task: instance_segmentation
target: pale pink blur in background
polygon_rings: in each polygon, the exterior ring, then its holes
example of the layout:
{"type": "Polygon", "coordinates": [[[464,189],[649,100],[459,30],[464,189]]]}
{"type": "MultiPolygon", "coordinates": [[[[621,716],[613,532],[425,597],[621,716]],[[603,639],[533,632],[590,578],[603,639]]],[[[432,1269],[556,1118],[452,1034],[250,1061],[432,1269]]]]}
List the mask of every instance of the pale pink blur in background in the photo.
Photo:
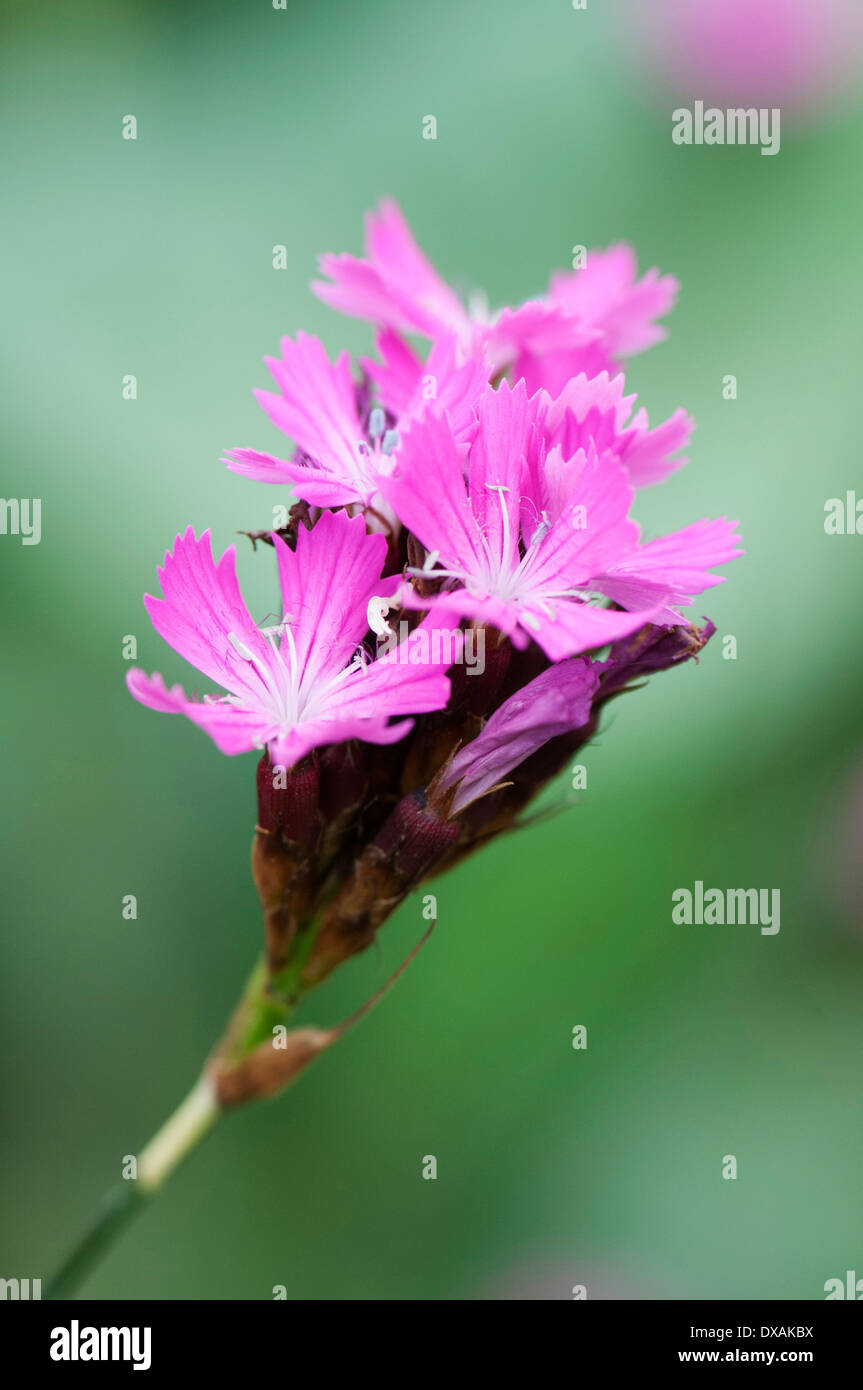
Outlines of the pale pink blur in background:
{"type": "Polygon", "coordinates": [[[505,1265],[500,1272],[481,1282],[471,1297],[483,1301],[575,1301],[575,1287],[585,1288],[586,1295],[579,1294],[579,1301],[585,1298],[589,1301],[640,1301],[646,1299],[671,1299],[675,1297],[675,1281],[667,1271],[652,1267],[636,1256],[629,1261],[619,1257],[605,1260],[589,1256],[582,1250],[573,1250],[568,1259],[538,1251],[505,1265]]]}
{"type": "Polygon", "coordinates": [[[658,78],[685,103],[700,99],[715,105],[779,106],[790,114],[804,114],[859,92],[863,49],[863,3],[859,0],[617,0],[619,31],[636,62],[658,78]]]}

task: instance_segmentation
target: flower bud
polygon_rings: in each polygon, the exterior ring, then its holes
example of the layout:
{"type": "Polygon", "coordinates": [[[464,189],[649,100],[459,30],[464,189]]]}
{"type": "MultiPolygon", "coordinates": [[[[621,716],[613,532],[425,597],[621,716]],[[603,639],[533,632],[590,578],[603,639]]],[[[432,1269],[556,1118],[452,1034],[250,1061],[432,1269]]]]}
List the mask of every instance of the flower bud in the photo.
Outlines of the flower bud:
{"type": "Polygon", "coordinates": [[[306,985],[319,982],[344,960],[366,948],[374,938],[378,928],[404,898],[436,865],[458,841],[462,830],[459,823],[440,814],[428,805],[425,791],[421,789],[404,797],[397,805],[374,840],[359,855],[347,880],[325,911],[303,978],[306,985]]]}

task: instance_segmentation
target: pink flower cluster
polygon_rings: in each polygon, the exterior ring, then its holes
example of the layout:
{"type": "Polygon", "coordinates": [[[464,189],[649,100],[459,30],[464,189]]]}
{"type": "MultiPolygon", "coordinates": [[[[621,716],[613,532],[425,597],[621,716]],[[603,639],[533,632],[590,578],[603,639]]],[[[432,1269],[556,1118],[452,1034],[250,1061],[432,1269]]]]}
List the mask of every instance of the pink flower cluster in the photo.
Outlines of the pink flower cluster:
{"type": "Polygon", "coordinates": [[[682,408],[655,427],[625,388],[621,362],[665,336],[657,321],[673,307],[678,284],[654,270],[638,279],[634,255],[626,245],[589,253],[584,269],[552,275],[547,294],[493,314],[468,310],[419,249],[396,203],[386,201],[368,218],[366,256],[324,255],[314,292],[333,308],[375,324],[377,350],[354,370],[346,352],[332,362],[320,341],[303,333],[282,340],[280,356],[266,359],[276,390],[255,392],[270,421],[293,443],[287,459],[244,447],[227,453],[227,466],[250,479],[294,489],[290,524],[272,535],[281,589],[280,621],[259,627],[239,594],[232,546],[215,562],[208,533],[178,536],[159,573],[164,597],[144,599],[155,629],[172,647],[221,689],[198,700],[137,669],[127,679],[134,698],[156,710],[182,713],[205,730],[225,754],[265,748],[272,764],[293,768],[310,752],[352,740],[383,746],[405,738],[417,717],[454,708],[453,653],[467,628],[490,637],[495,679],[487,671],[472,733],[442,751],[443,778],[456,792],[456,810],[481,796],[552,737],[587,724],[601,674],[609,669],[595,654],[649,629],[654,644],[676,630],[693,632],[680,610],[721,579],[713,570],[741,554],[733,521],[703,519],[645,544],[630,511],[636,489],[661,482],[681,465],[694,423],[682,408]],[[431,627],[451,633],[447,657],[421,640],[431,627]],[[375,643],[392,625],[409,646],[375,643]]]}

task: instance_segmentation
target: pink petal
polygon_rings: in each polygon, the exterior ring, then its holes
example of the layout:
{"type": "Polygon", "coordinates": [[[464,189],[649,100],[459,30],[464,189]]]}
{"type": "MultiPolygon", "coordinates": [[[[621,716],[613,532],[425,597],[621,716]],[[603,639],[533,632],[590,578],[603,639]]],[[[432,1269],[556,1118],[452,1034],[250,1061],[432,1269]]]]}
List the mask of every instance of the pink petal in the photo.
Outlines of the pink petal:
{"type": "Polygon", "coordinates": [[[414,721],[407,719],[389,725],[382,719],[345,717],[340,719],[307,721],[286,732],[280,732],[270,742],[269,749],[272,762],[276,765],[290,767],[315,748],[356,738],[365,742],[382,745],[394,743],[407,735],[413,727],[414,721]]]}
{"type": "Polygon", "coordinates": [[[469,494],[472,513],[493,556],[515,557],[517,553],[524,463],[536,415],[538,401],[528,399],[523,382],[511,389],[504,381],[497,390],[488,385],[480,397],[477,408],[478,430],[469,455],[469,494]]]}
{"type": "Polygon", "coordinates": [[[508,776],[510,772],[552,738],[582,727],[590,718],[592,700],[599,684],[598,676],[588,660],[580,659],[552,666],[514,694],[492,714],[479,735],[455,756],[443,784],[448,787],[459,783],[452,807],[456,814],[508,776]]]}
{"type": "Polygon", "coordinates": [[[161,674],[155,673],[149,677],[141,668],[131,668],[126,675],[126,685],[133,697],[146,707],[162,712],[184,712],[189,700],[181,684],[176,684],[168,689],[161,674]]]}
{"type": "Polygon", "coordinates": [[[582,374],[568,382],[554,399],[543,393],[541,413],[543,436],[548,448],[559,444],[565,457],[593,443],[599,453],[610,451],[623,462],[633,486],[644,486],[661,481],[687,461],[671,457],[689,442],[694,425],[692,418],[682,408],[651,432],[647,412],[642,408],[627,425],[636,396],[624,394],[624,379],[621,373],[612,378],[604,371],[591,380],[582,374]]]}
{"type": "Polygon", "coordinates": [[[433,315],[437,325],[461,331],[468,327],[469,321],[461,302],[419,248],[397,203],[392,199],[383,199],[376,212],[368,214],[366,225],[366,240],[371,260],[381,275],[401,291],[407,303],[411,298],[417,302],[418,331],[424,331],[420,324],[427,313],[433,315]]]}
{"type": "Polygon", "coordinates": [[[377,211],[367,216],[366,235],[369,260],[365,261],[346,255],[320,257],[320,271],[334,283],[314,282],[311,288],[318,297],[337,310],[403,332],[417,332],[433,338],[440,330],[451,330],[461,335],[470,333],[470,321],[458,298],[419,249],[397,204],[391,200],[383,200],[377,211]]]}
{"type": "Polygon", "coordinates": [[[491,324],[481,328],[481,339],[492,374],[506,366],[522,353],[527,351],[539,355],[550,352],[585,347],[597,338],[596,332],[586,328],[580,330],[564,307],[545,300],[535,299],[526,301],[517,307],[503,309],[491,324]]]}
{"type": "Polygon", "coordinates": [[[127,673],[126,682],[131,694],[142,704],[157,711],[183,714],[209,734],[222,753],[234,755],[262,747],[267,733],[267,723],[256,709],[216,701],[202,702],[190,699],[178,683],[168,690],[161,675],[147,676],[144,671],[134,668],[127,673]]]}
{"type": "Polygon", "coordinates": [[[597,330],[592,340],[584,344],[540,354],[530,349],[522,351],[516,360],[512,374],[514,380],[524,379],[528,392],[532,394],[541,387],[555,397],[573,377],[584,375],[588,378],[593,378],[604,372],[613,374],[617,369],[617,365],[603,342],[601,334],[597,330]]]}
{"type": "MultiPolygon", "coordinates": [[[[295,343],[288,337],[281,339],[282,357],[265,359],[279,389],[279,394],[260,390],[253,392],[275,426],[291,438],[306,457],[292,462],[278,460],[277,474],[264,481],[292,481],[300,497],[314,505],[342,505],[359,500],[368,504],[376,490],[367,456],[365,434],[357,411],[356,388],[352,375],[349,355],[343,352],[332,365],[320,340],[300,332],[295,343]]],[[[260,471],[261,462],[271,456],[233,450],[234,459],[260,471]]]]}
{"type": "Polygon", "coordinates": [[[551,302],[564,308],[583,325],[601,330],[605,348],[614,357],[629,356],[639,352],[665,337],[665,331],[653,321],[670,313],[680,286],[674,277],[661,275],[653,268],[638,282],[635,252],[626,244],[618,244],[605,251],[592,250],[588,253],[586,266],[581,270],[556,273],[551,280],[549,294],[551,302]]]}
{"type": "Polygon", "coordinates": [[[448,418],[428,413],[418,421],[412,422],[403,436],[393,462],[393,472],[380,477],[380,492],[404,525],[430,550],[438,550],[442,567],[463,569],[482,566],[484,552],[476,519],[472,513],[464,480],[463,463],[465,448],[456,442],[448,418]]]}
{"type": "Polygon", "coordinates": [[[715,520],[703,519],[675,532],[642,545],[623,561],[597,577],[595,586],[617,602],[629,602],[635,592],[647,596],[651,590],[656,593],[658,585],[666,589],[668,604],[688,605],[695,595],[724,581],[722,577],[709,573],[712,567],[727,563],[743,554],[737,544],[741,538],[734,530],[739,523],[723,517],[715,520]]]}
{"type": "Polygon", "coordinates": [[[241,596],[235,572],[235,548],[229,546],[216,566],[212,557],[208,530],[198,540],[190,526],[182,537],[177,537],[173,553],[167,553],[163,567],[158,572],[165,599],[145,595],[144,602],[155,629],[180,655],[221,686],[253,704],[262,699],[264,688],[260,675],[236,647],[237,640],[264,666],[270,666],[272,652],[252,619],[241,596]]]}
{"type": "Polygon", "coordinates": [[[377,350],[381,360],[362,358],[360,364],[377,388],[377,396],[384,408],[392,415],[397,417],[406,413],[411,402],[421,383],[423,364],[420,358],[398,333],[387,327],[378,333],[376,341],[377,350]]]}
{"type": "Polygon", "coordinates": [[[368,630],[367,607],[370,598],[395,588],[399,580],[383,581],[379,577],[387,554],[387,542],[383,534],[368,534],[363,516],[349,517],[345,511],[323,513],[310,531],[300,525],[294,552],[276,534],[273,538],[278,565],[283,611],[289,624],[304,684],[311,687],[320,676],[341,671],[348,663],[368,630]]]}
{"type": "Polygon", "coordinates": [[[253,480],[269,483],[292,483],[295,470],[291,463],[271,455],[250,449],[238,448],[226,452],[222,460],[231,471],[253,480]]]}
{"type": "Polygon", "coordinates": [[[673,472],[684,466],[688,460],[684,458],[672,458],[678,451],[688,445],[695,426],[693,419],[682,407],[652,431],[648,430],[648,419],[646,411],[640,410],[633,423],[634,432],[633,440],[622,454],[630,479],[635,487],[646,486],[663,481],[673,472]]]}
{"type": "Polygon", "coordinates": [[[449,699],[450,683],[444,672],[460,658],[463,646],[463,637],[455,622],[436,622],[431,616],[394,648],[367,665],[361,675],[343,688],[337,697],[339,707],[353,715],[423,713],[443,708],[449,699]]]}
{"type": "Polygon", "coordinates": [[[436,338],[407,409],[408,416],[417,417],[427,409],[433,409],[439,414],[448,413],[453,435],[460,441],[473,436],[476,429],[476,405],[487,385],[486,370],[481,360],[470,356],[464,361],[456,339],[451,333],[436,338]],[[435,393],[429,397],[425,392],[433,384],[435,393]]]}
{"type": "MultiPolygon", "coordinates": [[[[536,562],[530,568],[530,586],[532,590],[552,593],[589,583],[591,576],[624,559],[636,547],[638,527],[628,516],[633,494],[624,468],[610,456],[599,457],[593,449],[588,455],[581,451],[571,460],[563,460],[556,448],[545,462],[548,472],[555,481],[555,497],[566,497],[566,504],[556,517],[552,510],[548,517],[553,523],[547,536],[539,543],[536,562]],[[583,520],[584,526],[573,524],[583,520]]],[[[550,492],[546,500],[552,505],[550,492]]]]}
{"type": "Polygon", "coordinates": [[[550,614],[547,605],[521,603],[522,624],[550,659],[554,661],[596,649],[638,630],[642,626],[655,620],[657,607],[638,612],[622,612],[598,608],[571,600],[552,601],[550,614]]]}

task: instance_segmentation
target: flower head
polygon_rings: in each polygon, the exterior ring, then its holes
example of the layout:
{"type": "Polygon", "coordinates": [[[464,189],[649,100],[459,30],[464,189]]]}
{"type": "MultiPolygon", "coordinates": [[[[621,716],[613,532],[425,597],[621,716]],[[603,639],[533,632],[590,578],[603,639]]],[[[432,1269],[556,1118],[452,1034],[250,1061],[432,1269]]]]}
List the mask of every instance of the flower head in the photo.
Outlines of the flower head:
{"type": "Polygon", "coordinates": [[[127,679],[134,697],[155,709],[186,714],[228,754],[261,748],[253,871],[264,911],[270,979],[292,966],[292,981],[305,988],[370,943],[382,922],[417,884],[513,825],[536,794],[597,731],[603,707],[649,674],[697,657],[714,628],[689,624],[680,610],[721,579],[714,569],[740,554],[734,521],[705,519],[645,543],[629,513],[636,488],[661,481],[681,465],[694,423],[682,408],[654,428],[625,385],[618,361],[664,336],[657,322],[673,306],[677,282],[652,270],[639,279],[634,255],[625,245],[589,254],[584,269],[553,276],[547,294],[493,314],[474,301],[466,308],[419,249],[395,203],[385,201],[368,220],[368,257],[324,256],[318,294],[332,306],[376,323],[376,352],[354,368],[346,352],[332,361],[319,340],[304,333],[282,339],[280,356],[266,359],[276,390],[255,392],[271,421],[294,445],[289,460],[245,448],[228,452],[228,467],[254,480],[291,485],[299,497],[284,528],[247,534],[273,542],[281,587],[279,610],[269,627],[257,626],[238,591],[233,547],[214,563],[208,534],[179,536],[160,573],[164,597],[144,599],[156,630],[221,689],[198,700],[137,669],[127,679]],[[405,340],[405,333],[431,339],[426,356],[405,340]]]}
{"type": "Polygon", "coordinates": [[[224,460],[232,471],[258,481],[293,485],[297,495],[312,506],[329,507],[356,505],[382,511],[377,479],[382,460],[395,447],[400,430],[423,413],[429,400],[450,411],[455,431],[468,430],[473,421],[471,405],[483,383],[482,370],[475,361],[458,362],[454,340],[445,336],[435,344],[425,365],[399,339],[384,339],[384,349],[389,355],[382,364],[368,363],[368,374],[376,379],[383,408],[369,411],[362,387],[354,380],[349,354],[343,352],[332,364],[321,341],[300,331],[295,342],[287,336],[281,340],[281,358],[265,358],[279,392],[256,390],[255,396],[275,426],[293,440],[297,449],[291,461],[246,448],[230,450],[224,460]]]}
{"type": "Polygon", "coordinates": [[[677,281],[652,269],[639,281],[633,249],[621,244],[604,251],[589,251],[585,268],[552,276],[548,294],[490,315],[479,295],[468,310],[420,249],[397,203],[387,198],[366,219],[366,258],[328,254],[320,257],[320,268],[327,280],[313,282],[313,293],[336,310],[368,321],[395,334],[418,333],[434,340],[442,334],[454,338],[463,356],[482,360],[490,377],[514,366],[514,379],[525,378],[531,391],[541,384],[556,392],[571,375],[613,370],[621,356],[639,352],[665,336],[654,320],[670,312],[678,290],[677,281]]]}
{"type": "Polygon", "coordinates": [[[569,458],[579,449],[595,448],[598,453],[612,455],[623,464],[631,485],[639,487],[663,481],[688,461],[675,455],[688,444],[695,426],[692,417],[683,409],[676,410],[669,419],[651,430],[647,411],[641,407],[630,420],[635,394],[625,395],[624,375],[611,376],[604,371],[592,377],[581,374],[571,377],[554,398],[543,390],[539,412],[547,451],[558,444],[564,456],[569,458]]]}
{"type": "Polygon", "coordinates": [[[631,0],[617,0],[622,13],[617,28],[639,64],[652,67],[675,93],[685,92],[702,94],[706,102],[729,107],[781,107],[783,120],[787,110],[799,118],[801,111],[834,101],[851,82],[859,84],[863,42],[863,15],[856,0],[760,0],[724,0],[721,5],[704,4],[702,0],[653,0],[649,10],[631,0]]]}
{"type": "Polygon", "coordinates": [[[412,573],[424,581],[422,593],[401,591],[402,602],[493,625],[522,648],[532,638],[553,662],[619,639],[648,622],[680,623],[676,607],[719,580],[709,569],[738,555],[733,523],[703,521],[667,537],[640,546],[638,528],[628,515],[633,492],[624,467],[611,453],[599,454],[593,444],[566,457],[559,442],[549,448],[543,432],[544,400],[527,395],[522,382],[515,389],[487,387],[477,406],[478,428],[470,444],[459,444],[445,415],[430,414],[409,430],[380,488],[392,508],[429,553],[421,571],[412,573]],[[614,611],[589,602],[598,593],[629,612],[614,611]],[[427,587],[439,580],[443,586],[430,594],[427,587]]]}
{"type": "MultiPolygon", "coordinates": [[[[275,535],[283,614],[275,627],[258,628],[241,597],[236,577],[234,548],[229,546],[217,564],[213,561],[208,531],[197,540],[191,527],[177,541],[159,573],[165,598],[145,597],[145,605],[156,630],[175,650],[228,693],[197,700],[189,698],[178,684],[168,690],[162,677],[131,670],[127,683],[136,700],[156,710],[183,713],[206,731],[224,754],[234,754],[267,746],[273,764],[291,766],[315,747],[354,738],[381,745],[401,739],[414,725],[409,718],[390,723],[392,717],[438,710],[446,704],[450,687],[444,667],[426,642],[419,662],[398,649],[372,661],[361,646],[368,633],[369,601],[392,592],[397,581],[379,579],[387,545],[382,535],[367,535],[364,519],[326,511],[311,531],[299,528],[295,553],[275,535]]],[[[421,628],[405,639],[412,644],[420,642],[421,628]]]]}

